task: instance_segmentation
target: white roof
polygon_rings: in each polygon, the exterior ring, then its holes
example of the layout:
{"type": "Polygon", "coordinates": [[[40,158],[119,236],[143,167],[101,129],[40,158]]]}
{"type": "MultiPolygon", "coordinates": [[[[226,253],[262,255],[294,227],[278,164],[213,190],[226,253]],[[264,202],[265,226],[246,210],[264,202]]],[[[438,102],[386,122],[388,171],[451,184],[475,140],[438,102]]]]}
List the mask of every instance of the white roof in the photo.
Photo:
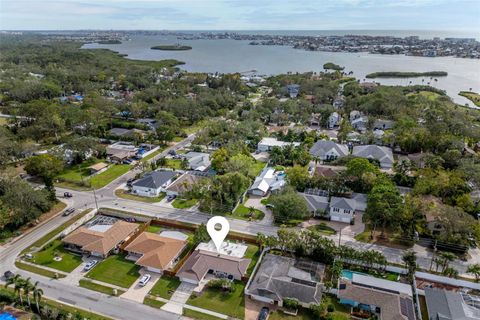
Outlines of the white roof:
{"type": "MultiPolygon", "coordinates": [[[[248,248],[248,246],[243,244],[230,242],[225,240],[222,244],[218,253],[230,256],[235,257],[242,258],[245,254],[248,248]]],[[[202,250],[217,253],[217,251],[215,245],[213,241],[211,241],[207,243],[201,243],[197,246],[196,250],[202,250]]]]}
{"type": "Polygon", "coordinates": [[[264,138],[262,138],[262,139],[259,143],[259,145],[265,145],[269,146],[274,147],[274,146],[283,147],[287,145],[294,144],[292,145],[297,146],[301,144],[298,142],[288,142],[280,141],[275,138],[267,137],[264,138]]]}
{"type": "Polygon", "coordinates": [[[353,272],[352,282],[355,283],[366,285],[376,288],[381,289],[393,291],[405,294],[412,297],[412,290],[410,285],[378,278],[353,272]]]}
{"type": "Polygon", "coordinates": [[[181,240],[187,240],[188,238],[189,237],[185,234],[181,232],[177,231],[165,230],[160,233],[160,236],[181,240]]]}

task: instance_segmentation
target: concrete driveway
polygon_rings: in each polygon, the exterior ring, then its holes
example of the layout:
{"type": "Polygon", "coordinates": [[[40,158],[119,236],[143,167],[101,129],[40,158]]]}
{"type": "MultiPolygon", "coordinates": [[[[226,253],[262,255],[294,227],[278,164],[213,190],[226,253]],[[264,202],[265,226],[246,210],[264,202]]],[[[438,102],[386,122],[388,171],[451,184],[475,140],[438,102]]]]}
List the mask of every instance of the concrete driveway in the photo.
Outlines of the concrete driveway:
{"type": "Polygon", "coordinates": [[[160,274],[147,271],[143,269],[139,271],[141,275],[127,291],[119,297],[124,298],[141,303],[143,303],[144,298],[153,287],[160,277],[160,274]],[[139,286],[139,282],[143,275],[150,274],[151,278],[149,282],[144,286],[139,286]]]}
{"type": "Polygon", "coordinates": [[[259,224],[266,225],[272,225],[273,223],[273,215],[271,211],[263,204],[260,202],[266,197],[258,197],[250,195],[248,199],[244,204],[246,208],[252,207],[261,211],[264,213],[264,217],[259,223],[259,224]]]}
{"type": "Polygon", "coordinates": [[[70,284],[74,285],[78,285],[79,282],[84,276],[88,271],[84,271],[85,265],[89,262],[93,260],[97,260],[99,261],[102,259],[96,258],[83,256],[82,258],[83,262],[76,268],[71,272],[64,278],[60,279],[60,281],[69,283],[70,284]]]}

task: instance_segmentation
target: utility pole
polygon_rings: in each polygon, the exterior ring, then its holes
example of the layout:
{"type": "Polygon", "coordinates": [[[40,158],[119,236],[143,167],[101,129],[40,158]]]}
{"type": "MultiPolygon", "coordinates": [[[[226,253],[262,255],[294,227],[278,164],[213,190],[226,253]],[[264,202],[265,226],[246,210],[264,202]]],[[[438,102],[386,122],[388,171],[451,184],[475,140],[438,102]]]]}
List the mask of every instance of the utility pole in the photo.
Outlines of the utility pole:
{"type": "Polygon", "coordinates": [[[95,204],[97,212],[98,212],[98,206],[96,194],[95,192],[95,188],[93,186],[92,189],[94,197],[95,203],[95,204]]]}
{"type": "Polygon", "coordinates": [[[342,229],[339,230],[339,236],[338,245],[340,248],[341,242],[342,229]]]}
{"type": "Polygon", "coordinates": [[[429,270],[430,272],[432,269],[435,258],[435,256],[437,249],[437,239],[435,239],[435,241],[434,245],[432,258],[429,270]]]}

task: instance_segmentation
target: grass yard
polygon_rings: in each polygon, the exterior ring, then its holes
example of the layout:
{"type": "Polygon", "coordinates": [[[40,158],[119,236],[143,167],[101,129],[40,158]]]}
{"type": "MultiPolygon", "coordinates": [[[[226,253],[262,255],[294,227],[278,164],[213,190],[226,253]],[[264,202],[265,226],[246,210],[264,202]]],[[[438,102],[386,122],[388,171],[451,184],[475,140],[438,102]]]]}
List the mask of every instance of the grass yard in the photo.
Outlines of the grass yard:
{"type": "Polygon", "coordinates": [[[252,174],[255,174],[253,175],[258,176],[263,169],[265,168],[266,164],[265,162],[258,161],[257,160],[252,168],[252,174]]]}
{"type": "Polygon", "coordinates": [[[96,189],[102,188],[103,187],[107,185],[117,178],[124,174],[130,170],[131,166],[126,164],[116,164],[111,166],[105,171],[92,177],[90,180],[91,186],[96,189]]]}
{"type": "Polygon", "coordinates": [[[143,301],[143,304],[159,309],[164,305],[165,305],[165,302],[159,301],[151,297],[147,296],[146,296],[143,301]]]}
{"type": "MultiPolygon", "coordinates": [[[[114,288],[113,288],[95,283],[89,280],[83,279],[82,278],[79,282],[79,286],[87,289],[92,290],[106,294],[110,295],[114,295],[114,288]]],[[[114,296],[118,296],[124,293],[125,293],[125,291],[119,290],[117,290],[117,294],[114,296]]]]}
{"type": "Polygon", "coordinates": [[[172,202],[172,206],[175,208],[180,209],[184,209],[189,208],[195,205],[198,201],[195,199],[181,199],[177,198],[172,202]]]}
{"type": "Polygon", "coordinates": [[[170,299],[174,291],[177,289],[181,282],[180,281],[177,277],[167,276],[169,275],[163,275],[155,284],[151,290],[149,294],[163,298],[168,299],[170,299]]]}
{"type": "Polygon", "coordinates": [[[148,203],[153,203],[161,201],[166,195],[165,193],[160,193],[159,196],[155,197],[146,197],[135,195],[130,193],[126,190],[122,189],[119,189],[115,190],[115,195],[121,198],[143,202],[148,203]]]}
{"type": "Polygon", "coordinates": [[[412,247],[414,243],[411,241],[407,241],[403,240],[401,233],[395,232],[391,232],[387,230],[384,237],[380,237],[381,235],[381,231],[375,231],[373,239],[371,239],[371,231],[369,226],[366,226],[365,231],[356,235],[355,238],[358,241],[368,243],[372,243],[390,247],[402,249],[407,249],[412,247]]]}
{"type": "Polygon", "coordinates": [[[261,220],[264,218],[264,214],[261,210],[255,209],[254,208],[253,214],[254,215],[250,216],[250,209],[243,204],[242,203],[237,206],[237,208],[228,216],[230,216],[234,218],[245,220],[252,220],[250,219],[257,220],[261,220]]]}
{"type": "Polygon", "coordinates": [[[149,225],[146,229],[145,231],[148,232],[154,233],[158,233],[164,229],[160,226],[153,225],[149,225]]]}
{"type": "Polygon", "coordinates": [[[44,266],[52,268],[69,273],[79,266],[82,262],[81,256],[72,254],[72,253],[64,249],[63,244],[60,240],[56,239],[48,244],[41,250],[33,254],[32,262],[44,266]],[[63,258],[59,261],[55,261],[54,258],[55,256],[63,258]]]}
{"type": "Polygon", "coordinates": [[[219,320],[222,319],[208,314],[203,313],[193,310],[185,308],[183,310],[183,316],[195,319],[202,320],[219,320]]]}
{"type": "Polygon", "coordinates": [[[315,318],[309,312],[302,309],[301,308],[296,316],[284,314],[283,311],[279,310],[272,312],[268,318],[270,320],[315,320],[315,318]]]}
{"type": "Polygon", "coordinates": [[[93,209],[88,209],[86,210],[85,210],[79,214],[73,217],[63,224],[50,232],[35,242],[29,247],[22,251],[22,254],[29,252],[31,249],[36,248],[40,248],[52,238],[61,232],[68,227],[91,211],[93,209]]]}
{"type": "Polygon", "coordinates": [[[121,255],[112,255],[106,259],[101,262],[90,271],[86,276],[86,277],[125,288],[129,288],[135,281],[140,275],[139,272],[140,267],[136,265],[131,261],[127,260],[121,255]]]}
{"type": "Polygon", "coordinates": [[[322,223],[308,227],[309,230],[312,230],[320,232],[321,234],[330,235],[334,235],[337,233],[333,228],[329,227],[326,223],[322,222],[322,223]]]}
{"type": "Polygon", "coordinates": [[[235,290],[231,293],[224,293],[223,291],[216,289],[205,288],[199,296],[192,295],[187,302],[187,304],[221,313],[236,318],[243,319],[245,312],[245,305],[244,294],[245,284],[235,280],[233,284],[235,290]]]}
{"type": "Polygon", "coordinates": [[[162,152],[163,150],[164,149],[160,148],[159,149],[153,152],[145,157],[141,159],[141,162],[146,162],[153,158],[154,157],[162,152]]]}
{"type": "Polygon", "coordinates": [[[90,171],[88,167],[94,164],[105,161],[106,160],[96,159],[92,161],[86,161],[80,164],[67,167],[59,174],[56,177],[56,178],[68,180],[78,182],[82,182],[82,180],[87,180],[90,175],[91,175],[90,171]]]}
{"type": "Polygon", "coordinates": [[[244,258],[252,259],[251,260],[251,262],[248,268],[246,273],[247,275],[251,275],[255,266],[257,263],[260,256],[261,252],[259,247],[255,245],[249,244],[246,252],[244,258]]]}
{"type": "Polygon", "coordinates": [[[63,278],[66,276],[65,275],[57,273],[38,267],[18,261],[15,261],[15,266],[20,269],[24,270],[41,275],[47,277],[54,279],[57,278],[63,278]]]}
{"type": "Polygon", "coordinates": [[[166,164],[160,167],[162,167],[169,168],[179,170],[177,169],[181,169],[182,160],[178,159],[166,159],[166,164]]]}

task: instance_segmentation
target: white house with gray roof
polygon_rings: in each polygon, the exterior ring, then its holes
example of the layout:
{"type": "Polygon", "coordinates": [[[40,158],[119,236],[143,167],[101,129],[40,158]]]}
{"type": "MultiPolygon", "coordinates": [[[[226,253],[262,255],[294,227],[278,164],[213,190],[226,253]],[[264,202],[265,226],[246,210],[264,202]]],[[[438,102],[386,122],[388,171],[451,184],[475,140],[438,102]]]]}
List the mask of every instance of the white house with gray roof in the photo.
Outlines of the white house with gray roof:
{"type": "Polygon", "coordinates": [[[338,112],[334,112],[329,116],[328,121],[328,128],[331,129],[338,128],[340,125],[342,119],[338,112]]]}
{"type": "Polygon", "coordinates": [[[329,140],[318,140],[310,149],[310,153],[312,157],[317,158],[324,161],[329,161],[349,155],[349,151],[347,145],[339,144],[329,140]]]}
{"type": "Polygon", "coordinates": [[[321,283],[323,276],[325,265],[312,261],[297,260],[292,258],[266,253],[261,261],[255,274],[251,279],[244,293],[252,299],[259,301],[282,306],[284,299],[297,299],[303,307],[308,307],[313,304],[317,304],[321,303],[322,291],[323,287],[321,283]]]}
{"type": "Polygon", "coordinates": [[[166,188],[172,183],[177,174],[172,171],[154,171],[147,174],[142,178],[132,183],[132,193],[141,196],[150,197],[154,197],[158,196],[162,192],[166,192],[166,188]]]}
{"type": "Polygon", "coordinates": [[[299,193],[299,195],[303,197],[305,200],[307,204],[307,206],[310,212],[313,213],[314,217],[324,217],[326,213],[328,215],[329,200],[327,196],[318,195],[305,193],[299,193]]]}
{"type": "Polygon", "coordinates": [[[270,191],[276,191],[282,189],[286,183],[285,179],[285,175],[275,171],[275,168],[268,167],[263,169],[261,173],[256,178],[254,182],[248,191],[251,194],[258,196],[264,196],[270,191]]]}
{"type": "Polygon", "coordinates": [[[188,161],[190,169],[196,171],[206,171],[210,166],[211,165],[210,156],[208,153],[196,152],[189,152],[183,155],[183,157],[188,161]]]}
{"type": "Polygon", "coordinates": [[[352,155],[363,158],[372,159],[378,160],[380,164],[380,168],[389,169],[393,167],[394,160],[393,155],[391,148],[386,147],[382,146],[372,145],[365,145],[361,146],[357,146],[353,147],[352,155]]]}
{"type": "Polygon", "coordinates": [[[329,210],[330,220],[342,222],[346,223],[350,223],[354,217],[356,209],[356,202],[354,199],[339,197],[331,197],[329,210]]]}

